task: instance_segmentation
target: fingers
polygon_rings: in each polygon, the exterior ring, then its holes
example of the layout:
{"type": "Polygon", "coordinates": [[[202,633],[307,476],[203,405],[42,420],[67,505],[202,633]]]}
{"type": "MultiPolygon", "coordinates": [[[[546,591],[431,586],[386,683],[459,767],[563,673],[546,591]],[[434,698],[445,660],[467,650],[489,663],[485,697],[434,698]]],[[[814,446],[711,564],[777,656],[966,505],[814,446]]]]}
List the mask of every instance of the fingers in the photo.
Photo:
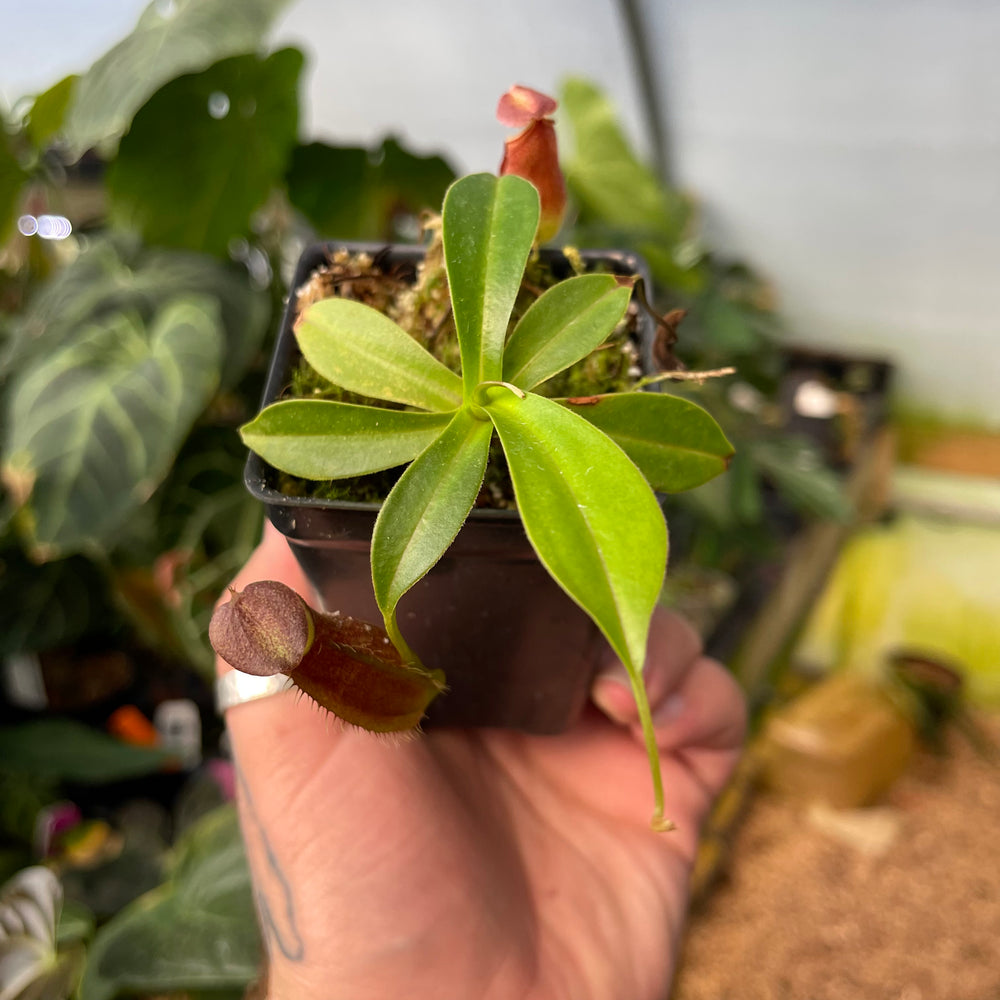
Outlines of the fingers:
{"type": "MultiPolygon", "coordinates": [[[[662,708],[676,688],[682,675],[702,652],[702,642],[696,631],[684,618],[671,612],[659,610],[654,614],[649,636],[644,680],[652,711],[662,708]]],[[[638,716],[627,673],[622,665],[609,650],[607,663],[595,682],[592,692],[593,701],[613,720],[624,726],[637,722],[638,716]]]]}

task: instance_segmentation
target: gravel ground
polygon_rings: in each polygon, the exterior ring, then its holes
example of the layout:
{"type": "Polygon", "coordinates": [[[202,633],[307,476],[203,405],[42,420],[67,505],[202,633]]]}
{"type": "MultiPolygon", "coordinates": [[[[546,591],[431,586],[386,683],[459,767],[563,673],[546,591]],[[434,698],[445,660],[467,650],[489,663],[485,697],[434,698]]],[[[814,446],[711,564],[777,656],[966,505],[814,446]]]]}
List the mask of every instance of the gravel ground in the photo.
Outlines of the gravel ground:
{"type": "MultiPolygon", "coordinates": [[[[818,812],[760,793],[737,830],[724,877],[692,919],[672,1000],[1000,1000],[1000,766],[979,756],[964,738],[952,733],[943,757],[921,752],[877,807],[848,813],[818,812]]],[[[981,719],[981,725],[1000,741],[1000,718],[981,719]]]]}

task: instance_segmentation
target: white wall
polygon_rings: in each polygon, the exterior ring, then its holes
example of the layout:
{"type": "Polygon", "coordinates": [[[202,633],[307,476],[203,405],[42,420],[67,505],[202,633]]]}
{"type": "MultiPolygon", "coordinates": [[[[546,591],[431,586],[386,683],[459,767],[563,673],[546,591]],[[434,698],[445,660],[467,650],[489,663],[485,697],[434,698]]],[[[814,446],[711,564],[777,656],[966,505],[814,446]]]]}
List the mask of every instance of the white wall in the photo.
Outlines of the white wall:
{"type": "Polygon", "coordinates": [[[711,229],[722,244],[752,259],[776,282],[793,335],[814,343],[887,352],[901,365],[900,390],[910,403],[1000,426],[1000,61],[1000,5],[986,0],[718,0],[675,0],[668,4],[646,1],[663,50],[680,179],[702,197],[711,229]]]}
{"type": "MultiPolygon", "coordinates": [[[[716,245],[745,257],[775,283],[793,337],[827,347],[889,354],[900,365],[900,393],[909,404],[1000,427],[1000,12],[990,0],[644,0],[668,109],[677,176],[702,201],[706,223],[716,245]]],[[[504,132],[491,118],[497,96],[515,81],[552,91],[568,72],[589,76],[611,91],[634,137],[641,133],[635,85],[614,0],[507,0],[501,5],[459,0],[383,0],[376,4],[297,0],[279,26],[278,38],[302,45],[310,55],[305,133],[343,141],[368,141],[394,130],[422,150],[445,149],[462,169],[495,169],[504,132]]],[[[143,4],[137,0],[36,0],[29,5],[6,0],[0,44],[0,93],[9,99],[85,66],[133,22],[143,4]]]]}

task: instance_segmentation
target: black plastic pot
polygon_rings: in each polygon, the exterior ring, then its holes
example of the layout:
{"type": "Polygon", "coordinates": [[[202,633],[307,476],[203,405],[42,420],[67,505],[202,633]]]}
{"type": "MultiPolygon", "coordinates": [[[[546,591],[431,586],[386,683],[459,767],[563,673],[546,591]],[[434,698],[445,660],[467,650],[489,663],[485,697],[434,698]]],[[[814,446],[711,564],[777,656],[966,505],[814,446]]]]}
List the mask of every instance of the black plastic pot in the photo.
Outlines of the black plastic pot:
{"type": "MultiPolygon", "coordinates": [[[[444,557],[400,602],[397,618],[407,641],[427,665],[445,670],[449,690],[431,705],[424,726],[503,727],[539,734],[558,734],[575,721],[584,706],[605,640],[586,614],[554,582],[536,558],[515,511],[475,510],[444,557]]],[[[279,491],[276,471],[251,453],[244,478],[250,492],[265,504],[270,521],[283,533],[326,609],[380,623],[381,619],[372,590],[369,550],[378,505],[296,497],[279,491]]],[[[281,399],[299,355],[293,332],[295,294],[286,309],[266,384],[262,407],[281,399]]],[[[336,248],[384,253],[384,245],[328,244],[309,246],[298,263],[292,288],[299,288],[336,248]]],[[[649,275],[645,263],[632,253],[584,252],[585,260],[601,261],[618,273],[649,275]]],[[[389,247],[387,259],[394,263],[417,263],[424,253],[421,247],[389,247]]],[[[651,354],[654,326],[648,318],[640,320],[642,358],[647,362],[651,354]]],[[[545,250],[556,268],[568,267],[561,254],[545,250]]]]}

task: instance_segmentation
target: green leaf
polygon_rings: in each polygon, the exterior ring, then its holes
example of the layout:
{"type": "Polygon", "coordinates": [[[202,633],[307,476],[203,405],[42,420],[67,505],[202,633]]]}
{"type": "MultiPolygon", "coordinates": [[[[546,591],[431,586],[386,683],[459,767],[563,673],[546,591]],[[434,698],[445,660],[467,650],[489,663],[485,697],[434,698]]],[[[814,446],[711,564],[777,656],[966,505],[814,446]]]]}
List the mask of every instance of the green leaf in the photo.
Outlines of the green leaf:
{"type": "Polygon", "coordinates": [[[75,900],[67,899],[64,903],[58,918],[56,930],[56,941],[61,949],[91,937],[95,928],[95,917],[87,907],[75,900]]]}
{"type": "Polygon", "coordinates": [[[610,335],[624,314],[629,302],[631,289],[618,283],[613,275],[579,275],[556,284],[541,295],[524,314],[509,337],[503,356],[503,379],[528,391],[587,355],[610,335]]]}
{"type": "Polygon", "coordinates": [[[530,393],[522,400],[503,387],[488,388],[485,407],[497,429],[509,465],[519,509],[527,535],[543,564],[563,589],[593,618],[623,661],[641,670],[651,615],[660,594],[666,567],[667,537],[664,519],[654,494],[637,468],[606,435],[556,402],[530,393]]]}
{"type": "Polygon", "coordinates": [[[287,400],[270,405],[240,431],[245,444],[271,465],[295,476],[313,480],[325,480],[365,474],[402,465],[411,461],[443,432],[452,419],[452,413],[428,413],[393,410],[326,400],[287,400]]]}
{"type": "Polygon", "coordinates": [[[244,268],[198,254],[148,248],[126,239],[94,239],[73,262],[64,268],[38,292],[17,323],[8,342],[0,347],[0,370],[21,371],[35,360],[44,360],[80,338],[82,328],[91,323],[109,324],[114,313],[136,314],[147,324],[167,302],[188,294],[209,296],[218,303],[226,342],[223,385],[233,386],[245,373],[262,342],[268,326],[270,306],[267,294],[252,285],[244,268]]]}
{"type": "Polygon", "coordinates": [[[444,253],[457,334],[460,344],[464,391],[469,399],[480,382],[499,380],[502,374],[502,353],[510,316],[538,224],[539,198],[532,184],[512,174],[501,178],[488,174],[475,174],[456,181],[446,194],[442,215],[444,253]]]}
{"type": "Polygon", "coordinates": [[[70,100],[79,79],[78,75],[71,75],[64,78],[44,92],[35,97],[30,109],[25,129],[27,137],[37,150],[44,150],[62,127],[70,100]]]}
{"type": "Polygon", "coordinates": [[[20,203],[22,186],[27,177],[14,154],[1,117],[0,118],[0,247],[2,247],[11,231],[20,203]]]}
{"type": "MultiPolygon", "coordinates": [[[[476,419],[465,408],[455,414],[446,430],[408,467],[383,504],[373,531],[371,557],[375,597],[386,621],[386,630],[396,643],[401,643],[394,615],[398,601],[441,557],[454,539],[469,513],[481,486],[488,457],[492,426],[488,421],[476,419]]],[[[402,641],[401,654],[412,656],[402,641]]]]}
{"type": "Polygon", "coordinates": [[[29,773],[37,777],[92,784],[116,781],[160,771],[170,758],[166,751],[128,745],[86,725],[72,720],[52,718],[0,729],[0,756],[6,768],[13,771],[29,773]]]}
{"type": "Polygon", "coordinates": [[[679,492],[695,488],[725,471],[734,449],[716,422],[704,409],[681,397],[658,392],[635,392],[594,397],[582,403],[560,400],[568,408],[608,435],[638,467],[654,489],[663,492],[679,492]]]}
{"type": "Polygon", "coordinates": [[[711,359],[723,359],[732,362],[735,357],[759,355],[766,347],[766,339],[758,325],[754,322],[755,316],[751,309],[729,300],[721,292],[713,290],[702,297],[695,308],[693,317],[702,334],[700,348],[711,359]]]}
{"type": "Polygon", "coordinates": [[[256,978],[262,956],[249,871],[234,807],[225,806],[208,814],[186,833],[176,850],[177,860],[171,878],[162,886],[139,898],[100,928],[88,952],[88,960],[79,992],[80,1000],[110,1000],[120,994],[159,994],[240,988],[256,978]]]}
{"type": "Polygon", "coordinates": [[[148,332],[138,321],[119,314],[79,332],[79,340],[26,371],[13,390],[5,428],[3,478],[10,492],[24,504],[19,514],[35,557],[44,560],[71,552],[112,547],[125,516],[146,500],[166,474],[179,445],[217,387],[222,349],[217,306],[203,297],[182,297],[162,308],[148,332]]]}
{"type": "Polygon", "coordinates": [[[763,487],[759,467],[752,457],[752,452],[742,448],[734,457],[727,479],[729,488],[729,500],[732,515],[738,523],[745,525],[755,525],[762,523],[765,513],[763,487]]]}
{"type": "Polygon", "coordinates": [[[11,546],[0,550],[0,657],[23,651],[50,648],[75,642],[95,621],[112,622],[114,617],[107,592],[106,580],[94,563],[82,557],[72,557],[39,566],[29,560],[19,547],[11,546]]]}
{"type": "Polygon", "coordinates": [[[394,223],[401,212],[415,214],[426,208],[438,209],[456,173],[441,156],[422,157],[411,153],[390,136],[375,150],[353,147],[334,147],[320,142],[295,147],[286,180],[290,200],[319,232],[345,240],[391,240],[399,235],[394,223]]]}
{"type": "Polygon", "coordinates": [[[356,394],[437,411],[453,410],[462,403],[461,380],[394,322],[371,307],[355,301],[333,297],[316,302],[307,309],[295,327],[298,344],[307,361],[318,373],[336,385],[356,394]]]}
{"type": "Polygon", "coordinates": [[[855,512],[851,501],[845,492],[841,479],[825,463],[819,452],[808,440],[798,437],[788,437],[754,441],[750,447],[750,455],[761,471],[772,480],[784,497],[798,509],[810,515],[846,523],[850,521],[855,512]]]}
{"type": "Polygon", "coordinates": [[[287,6],[288,0],[242,0],[237,5],[228,0],[156,0],[144,10],[133,32],[98,60],[78,81],[66,121],[65,134],[71,156],[76,159],[91,147],[117,138],[127,129],[136,112],[162,86],[180,75],[199,71],[224,57],[257,50],[275,17],[287,6]]]}
{"type": "Polygon", "coordinates": [[[107,177],[112,217],[121,224],[137,228],[148,242],[224,255],[232,239],[250,233],[252,215],[280,183],[298,133],[298,81],[304,59],[300,50],[284,48],[264,60],[252,55],[231,57],[196,75],[184,76],[165,85],[136,115],[107,177]]]}
{"type": "Polygon", "coordinates": [[[672,243],[680,238],[689,220],[690,209],[682,197],[662,186],[653,172],[636,158],[621,130],[614,107],[605,95],[591,83],[578,79],[570,79],[564,83],[561,95],[562,111],[573,135],[573,154],[564,158],[563,165],[569,187],[584,209],[609,225],[625,229],[638,229],[646,233],[655,232],[659,239],[672,243]]]}

